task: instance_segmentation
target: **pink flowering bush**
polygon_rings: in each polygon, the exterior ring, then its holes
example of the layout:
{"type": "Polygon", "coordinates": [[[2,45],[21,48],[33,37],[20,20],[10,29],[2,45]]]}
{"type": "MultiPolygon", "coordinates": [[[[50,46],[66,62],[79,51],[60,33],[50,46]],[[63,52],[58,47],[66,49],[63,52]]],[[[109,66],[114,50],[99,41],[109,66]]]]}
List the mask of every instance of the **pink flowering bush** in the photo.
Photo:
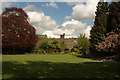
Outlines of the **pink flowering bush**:
{"type": "Polygon", "coordinates": [[[107,53],[110,53],[107,55],[111,54],[109,55],[113,54],[111,55],[115,54],[119,54],[120,52],[119,53],[120,47],[120,29],[115,29],[117,30],[114,30],[110,32],[107,34],[106,33],[106,37],[103,39],[105,40],[100,43],[99,42],[97,46],[96,44],[96,49],[99,51],[107,53]]]}

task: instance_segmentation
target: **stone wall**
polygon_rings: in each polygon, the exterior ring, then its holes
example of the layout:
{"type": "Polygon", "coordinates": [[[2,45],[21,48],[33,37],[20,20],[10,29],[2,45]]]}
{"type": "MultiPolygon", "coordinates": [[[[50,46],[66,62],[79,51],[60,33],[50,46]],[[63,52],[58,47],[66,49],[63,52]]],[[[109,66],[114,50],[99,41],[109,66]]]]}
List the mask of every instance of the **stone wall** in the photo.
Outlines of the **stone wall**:
{"type": "Polygon", "coordinates": [[[58,38],[48,38],[44,37],[43,39],[43,37],[39,37],[38,44],[38,45],[42,43],[43,42],[48,41],[46,42],[50,42],[56,39],[57,41],[64,42],[66,44],[68,49],[72,49],[77,43],[77,38],[66,38],[62,39],[58,38]]]}

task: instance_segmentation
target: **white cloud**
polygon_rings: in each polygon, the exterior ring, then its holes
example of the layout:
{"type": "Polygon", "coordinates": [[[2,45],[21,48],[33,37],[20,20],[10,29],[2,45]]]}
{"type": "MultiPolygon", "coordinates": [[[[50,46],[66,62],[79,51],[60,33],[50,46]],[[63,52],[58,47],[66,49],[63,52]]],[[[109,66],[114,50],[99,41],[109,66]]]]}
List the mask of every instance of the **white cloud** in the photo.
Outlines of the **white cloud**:
{"type": "Polygon", "coordinates": [[[90,38],[90,31],[92,27],[90,26],[89,25],[85,31],[85,34],[87,38],[90,38]]]}
{"type": "Polygon", "coordinates": [[[82,20],[88,19],[87,20],[89,19],[92,20],[95,18],[95,13],[97,4],[99,0],[96,0],[94,3],[93,0],[87,0],[87,2],[83,4],[83,3],[76,4],[72,9],[73,10],[71,16],[73,19],[82,20]]]}
{"type": "Polygon", "coordinates": [[[15,2],[19,0],[17,0],[0,0],[3,2],[15,2]]]}
{"type": "Polygon", "coordinates": [[[30,5],[26,6],[24,9],[27,13],[28,17],[29,15],[30,20],[30,24],[34,26],[36,29],[36,33],[42,33],[46,30],[51,30],[55,28],[56,28],[57,24],[56,24],[55,20],[53,20],[50,16],[46,16],[43,12],[39,11],[36,10],[35,12],[34,9],[33,8],[35,8],[36,9],[33,5],[28,6],[30,5]],[[32,8],[31,8],[29,7],[34,7],[32,8]]]}
{"type": "Polygon", "coordinates": [[[50,30],[56,28],[56,26],[57,26],[55,21],[50,18],[52,17],[44,15],[44,13],[40,12],[27,12],[27,13],[30,18],[30,22],[34,27],[35,25],[35,27],[37,31],[37,33],[40,33],[45,31],[46,30],[50,30]]]}
{"type": "Polygon", "coordinates": [[[79,35],[81,32],[81,34],[85,32],[84,31],[87,27],[87,25],[77,20],[72,19],[71,21],[67,21],[62,24],[63,28],[62,26],[62,29],[66,29],[71,30],[71,29],[75,30],[75,35],[79,35]]]}
{"type": "Polygon", "coordinates": [[[82,3],[83,2],[68,2],[66,3],[70,6],[74,6],[74,5],[82,3]]]}
{"type": "Polygon", "coordinates": [[[29,12],[36,11],[36,7],[33,5],[29,5],[24,8],[24,9],[27,13],[28,10],[29,12]]]}
{"type": "Polygon", "coordinates": [[[91,27],[86,25],[86,24],[81,22],[77,20],[71,19],[73,20],[67,21],[66,20],[63,24],[59,25],[56,24],[55,20],[53,20],[50,16],[46,16],[43,12],[39,11],[37,11],[37,10],[33,5],[29,5],[24,8],[24,9],[28,15],[30,19],[30,24],[36,28],[36,33],[40,33],[45,34],[49,37],[54,38],[52,37],[56,38],[60,38],[60,35],[64,33],[65,33],[66,36],[64,37],[67,38],[76,37],[80,35],[78,34],[85,34],[87,38],[88,37],[89,39],[89,35],[90,33],[91,27]]]}
{"type": "Polygon", "coordinates": [[[65,16],[64,18],[67,19],[71,19],[73,17],[69,16],[65,16]]]}
{"type": "Polygon", "coordinates": [[[54,34],[59,35],[63,34],[64,32],[66,36],[70,36],[74,34],[74,30],[62,29],[54,29],[54,34]]]}
{"type": "Polygon", "coordinates": [[[65,33],[65,38],[67,38],[76,37],[80,35],[78,34],[85,34],[87,38],[89,38],[91,27],[86,25],[86,24],[83,23],[77,20],[73,20],[73,18],[71,21],[67,21],[62,24],[62,25],[57,27],[56,29],[52,30],[48,30],[42,33],[44,34],[48,35],[47,36],[52,38],[55,37],[59,38],[61,34],[65,33]]]}
{"type": "Polygon", "coordinates": [[[52,2],[48,3],[41,6],[50,7],[58,8],[58,5],[56,3],[52,2]]]}
{"type": "Polygon", "coordinates": [[[45,34],[49,37],[47,38],[60,38],[61,33],[62,34],[65,33],[65,38],[70,38],[75,37],[77,36],[73,36],[74,32],[74,30],[62,29],[56,29],[52,30],[48,30],[42,33],[45,34]]]}

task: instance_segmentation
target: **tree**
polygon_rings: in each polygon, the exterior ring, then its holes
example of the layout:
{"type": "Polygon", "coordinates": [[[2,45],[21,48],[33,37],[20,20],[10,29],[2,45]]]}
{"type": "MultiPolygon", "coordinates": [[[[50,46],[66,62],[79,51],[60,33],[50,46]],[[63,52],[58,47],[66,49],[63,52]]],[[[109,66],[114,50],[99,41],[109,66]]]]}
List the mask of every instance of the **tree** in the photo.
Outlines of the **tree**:
{"type": "Polygon", "coordinates": [[[20,8],[7,8],[3,11],[2,16],[2,48],[3,54],[12,53],[20,53],[31,52],[34,47],[35,47],[37,40],[37,36],[35,34],[35,28],[33,27],[29,24],[29,20],[27,14],[20,8]]]}
{"type": "Polygon", "coordinates": [[[91,44],[90,49],[92,52],[96,52],[95,45],[96,45],[103,40],[102,36],[103,38],[106,32],[106,27],[108,26],[107,23],[108,9],[108,3],[103,1],[99,1],[101,2],[98,2],[98,4],[95,18],[94,25],[92,28],[92,30],[90,32],[91,36],[90,34],[90,40],[91,44]]]}
{"type": "Polygon", "coordinates": [[[84,34],[82,34],[78,37],[77,42],[77,46],[82,54],[85,55],[89,50],[90,43],[88,39],[86,38],[84,34]]]}
{"type": "Polygon", "coordinates": [[[120,29],[120,1],[118,2],[112,2],[109,6],[109,12],[108,23],[107,32],[110,32],[115,29],[120,29]]]}

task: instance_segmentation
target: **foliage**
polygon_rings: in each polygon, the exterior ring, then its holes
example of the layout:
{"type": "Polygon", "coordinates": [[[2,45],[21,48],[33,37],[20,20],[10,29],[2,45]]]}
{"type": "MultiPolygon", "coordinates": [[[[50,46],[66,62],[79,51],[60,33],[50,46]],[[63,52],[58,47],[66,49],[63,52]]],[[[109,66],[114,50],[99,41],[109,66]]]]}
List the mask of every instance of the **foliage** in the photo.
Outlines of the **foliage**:
{"type": "Polygon", "coordinates": [[[120,61],[120,54],[116,55],[117,56],[113,59],[116,61],[120,61]]]}
{"type": "Polygon", "coordinates": [[[65,54],[68,54],[70,52],[69,48],[65,48],[64,51],[65,54]]]}
{"type": "Polygon", "coordinates": [[[42,43],[41,44],[39,48],[41,48],[41,49],[45,50],[50,47],[48,42],[47,41],[42,43]]]}
{"type": "Polygon", "coordinates": [[[37,41],[37,38],[35,34],[35,28],[29,24],[29,20],[27,14],[20,8],[6,8],[4,12],[3,10],[2,17],[2,48],[3,54],[10,53],[20,53],[31,52],[35,46],[37,41]]]}
{"type": "Polygon", "coordinates": [[[84,34],[82,34],[78,37],[77,41],[77,45],[79,49],[80,53],[84,54],[83,55],[87,53],[89,50],[90,43],[88,39],[86,38],[84,34]]]}
{"type": "Polygon", "coordinates": [[[118,53],[119,48],[119,31],[117,31],[118,33],[115,33],[117,32],[115,31],[120,29],[120,8],[119,10],[120,6],[120,1],[118,2],[111,2],[108,7],[108,3],[104,2],[99,2],[98,5],[95,19],[94,26],[93,25],[92,29],[90,33],[91,35],[90,37],[91,47],[90,47],[92,52],[99,51],[100,54],[109,55],[114,54],[118,54],[119,52],[118,53]],[[114,34],[111,34],[112,33],[114,34]]]}
{"type": "Polygon", "coordinates": [[[102,39],[105,41],[100,42],[97,44],[96,45],[96,49],[102,54],[108,56],[108,55],[112,55],[119,54],[120,44],[120,14],[119,16],[120,12],[120,8],[119,10],[120,6],[120,1],[118,2],[112,2],[109,6],[109,10],[108,8],[109,11],[107,23],[109,25],[106,27],[107,31],[106,33],[107,33],[102,39]]]}
{"type": "MultiPolygon", "coordinates": [[[[60,48],[62,52],[66,50],[64,49],[68,49],[66,47],[68,46],[64,43],[66,42],[59,42],[60,48]]],[[[69,49],[68,50],[69,52],[69,49]]]]}
{"type": "Polygon", "coordinates": [[[66,47],[64,51],[69,51],[68,47],[67,49],[66,47]]]}
{"type": "Polygon", "coordinates": [[[91,31],[90,32],[91,36],[90,34],[90,40],[91,44],[90,49],[92,52],[96,52],[95,45],[96,45],[103,40],[102,36],[103,38],[106,32],[106,29],[108,25],[107,24],[107,18],[108,14],[107,16],[108,12],[108,3],[103,1],[104,2],[99,2],[97,7],[96,16],[95,17],[94,26],[93,26],[91,31]]]}
{"type": "Polygon", "coordinates": [[[109,10],[108,23],[109,26],[107,28],[107,32],[110,32],[115,29],[120,29],[120,0],[119,2],[115,2],[113,1],[109,6],[109,10]]]}
{"type": "Polygon", "coordinates": [[[45,51],[46,52],[61,52],[65,50],[66,46],[67,45],[63,42],[59,41],[56,39],[53,40],[49,42],[45,41],[47,42],[42,42],[39,47],[41,49],[45,51]]]}
{"type": "Polygon", "coordinates": [[[51,46],[54,50],[54,52],[59,52],[64,51],[65,47],[66,49],[66,44],[63,42],[61,42],[57,40],[53,40],[50,44],[51,44],[51,46]]]}
{"type": "Polygon", "coordinates": [[[71,52],[79,52],[79,48],[73,48],[72,47],[71,52]]]}
{"type": "MultiPolygon", "coordinates": [[[[103,52],[103,53],[107,53],[106,55],[113,55],[113,54],[119,54],[120,53],[119,50],[120,50],[120,29],[114,30],[112,32],[110,32],[107,34],[108,36],[104,38],[104,41],[101,42],[101,43],[98,44],[98,45],[96,45],[96,48],[99,51],[103,52]]],[[[105,55],[105,54],[104,55],[105,55]]]]}
{"type": "Polygon", "coordinates": [[[73,55],[76,55],[78,53],[74,52],[71,52],[67,54],[73,55]]]}

